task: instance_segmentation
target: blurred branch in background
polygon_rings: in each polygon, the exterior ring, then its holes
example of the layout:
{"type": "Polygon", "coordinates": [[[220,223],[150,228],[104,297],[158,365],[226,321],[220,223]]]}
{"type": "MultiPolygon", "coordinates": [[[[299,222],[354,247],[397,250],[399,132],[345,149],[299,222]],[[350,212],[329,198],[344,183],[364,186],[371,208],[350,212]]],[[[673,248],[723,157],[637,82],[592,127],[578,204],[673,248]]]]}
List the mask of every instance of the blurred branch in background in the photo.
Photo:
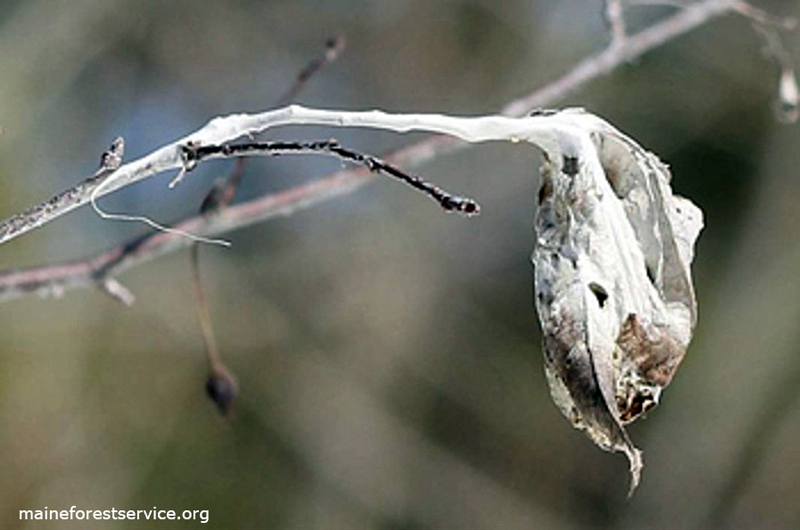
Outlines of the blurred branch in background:
{"type": "MultiPolygon", "coordinates": [[[[710,508],[710,512],[704,527],[715,528],[724,526],[732,509],[763,462],[768,452],[769,446],[779,428],[782,426],[800,400],[800,362],[795,358],[789,364],[778,382],[771,388],[760,406],[751,426],[747,430],[748,436],[742,445],[738,456],[733,459],[734,465],[717,498],[710,508]]],[[[800,351],[794,351],[796,356],[800,351]]]]}
{"type": "MultiPolygon", "coordinates": [[[[288,215],[323,201],[349,193],[371,181],[373,177],[368,171],[355,169],[341,171],[306,185],[231,206],[219,215],[207,219],[201,216],[187,219],[175,225],[176,233],[156,233],[141,237],[89,259],[0,273],[0,301],[5,301],[29,294],[59,294],[71,289],[108,285],[106,280],[135,265],[190,245],[193,241],[179,233],[191,233],[203,237],[212,237],[275,217],[288,215]]],[[[735,13],[751,17],[753,12],[742,9],[743,2],[728,0],[707,0],[688,5],[673,15],[629,36],[625,35],[621,9],[617,2],[607,3],[608,19],[613,30],[611,41],[605,50],[582,61],[565,75],[530,93],[507,104],[501,111],[502,115],[518,117],[557,101],[591,80],[601,76],[655,48],[721,15],[735,13]]],[[[1,241],[7,241],[44,224],[89,201],[156,172],[152,164],[147,164],[147,172],[97,193],[104,183],[91,179],[47,202],[0,222],[1,241]]],[[[392,153],[386,157],[387,163],[405,166],[417,166],[444,154],[465,148],[466,144],[450,137],[437,135],[392,153]]],[[[335,57],[341,46],[333,42],[326,57],[335,57]]],[[[300,89],[296,86],[290,90],[288,98],[300,89]]],[[[298,81],[300,88],[306,76],[301,75],[298,81]]],[[[162,148],[148,158],[166,150],[162,148]]]]}

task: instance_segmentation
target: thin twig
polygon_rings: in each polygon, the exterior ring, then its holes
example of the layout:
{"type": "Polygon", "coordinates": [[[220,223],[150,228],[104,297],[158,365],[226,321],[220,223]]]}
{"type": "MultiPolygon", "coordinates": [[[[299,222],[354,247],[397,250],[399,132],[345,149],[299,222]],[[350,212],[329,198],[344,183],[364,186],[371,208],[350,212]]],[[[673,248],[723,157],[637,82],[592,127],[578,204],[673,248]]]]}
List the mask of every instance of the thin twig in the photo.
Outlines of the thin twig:
{"type": "MultiPolygon", "coordinates": [[[[775,16],[761,9],[756,7],[744,0],[733,0],[731,8],[736,12],[749,19],[760,24],[775,27],[782,30],[789,31],[794,30],[797,24],[796,20],[790,17],[781,17],[775,16]]],[[[625,0],[625,4],[630,7],[647,6],[666,6],[681,9],[687,9],[695,3],[691,0],[625,0]]]]}
{"type": "Polygon", "coordinates": [[[190,255],[192,275],[192,284],[194,285],[195,295],[198,303],[196,305],[198,318],[206,347],[206,351],[210,369],[223,364],[221,358],[213,332],[211,317],[206,297],[202,288],[199,265],[199,244],[192,245],[190,255]]]}
{"type": "MultiPolygon", "coordinates": [[[[234,375],[223,363],[215,338],[208,300],[201,281],[199,245],[196,241],[190,249],[190,268],[192,272],[192,282],[195,294],[197,314],[204,341],[209,368],[209,375],[206,382],[206,391],[223,415],[228,416],[238,393],[238,383],[234,375]]],[[[240,156],[237,160],[233,170],[228,177],[217,180],[202,202],[199,211],[201,215],[206,216],[216,213],[230,205],[244,176],[246,158],[240,156]]],[[[325,52],[311,61],[299,72],[292,87],[277,101],[277,105],[281,106],[292,102],[305,86],[310,78],[325,66],[336,60],[344,48],[344,38],[339,36],[327,41],[325,52]]],[[[106,286],[108,282],[101,282],[101,286],[106,286]]]]}
{"type": "Polygon", "coordinates": [[[797,25],[797,21],[793,18],[789,17],[780,17],[774,16],[744,1],[736,1],[733,7],[738,13],[756,22],[765,26],[771,26],[786,31],[790,31],[795,29],[797,25]]]}
{"type": "Polygon", "coordinates": [[[690,5],[673,15],[634,34],[626,36],[621,46],[608,45],[605,50],[578,63],[569,73],[537,90],[510,103],[504,107],[501,113],[510,116],[520,116],[534,109],[545,107],[549,104],[564,98],[568,94],[573,92],[591,80],[604,75],[651,50],[720,16],[734,12],[734,0],[705,0],[690,5]]]}
{"type": "MultiPolygon", "coordinates": [[[[611,47],[582,61],[566,74],[541,88],[506,105],[501,112],[507,116],[522,116],[534,109],[556,102],[584,85],[647,52],[722,15],[734,12],[734,1],[706,0],[690,6],[647,28],[627,37],[621,46],[611,47]]],[[[31,294],[50,295],[73,289],[92,287],[107,276],[115,276],[132,267],[173,251],[189,246],[192,242],[184,238],[165,233],[152,233],[88,259],[0,273],[0,302],[31,294]]],[[[214,236],[280,216],[284,216],[326,200],[352,192],[374,179],[370,173],[362,169],[349,169],[286,191],[234,205],[211,217],[198,216],[179,223],[175,228],[207,236],[214,236]]],[[[14,216],[0,223],[0,243],[7,241],[56,218],[87,202],[100,183],[90,179],[45,203],[14,216]]],[[[399,150],[385,157],[386,162],[404,166],[416,166],[447,153],[464,148],[466,144],[446,136],[436,135],[399,150]]],[[[103,195],[162,170],[182,167],[174,143],[138,161],[126,171],[124,178],[105,187],[103,195]]],[[[233,137],[234,131],[225,131],[227,138],[205,143],[221,143],[233,137]]],[[[195,138],[191,135],[177,143],[184,145],[195,138]]]]}
{"type": "Polygon", "coordinates": [[[187,172],[194,168],[198,163],[208,159],[254,156],[276,156],[286,154],[326,154],[367,167],[371,172],[382,173],[397,179],[421,191],[432,198],[446,211],[455,211],[469,216],[478,214],[480,210],[478,203],[472,199],[456,196],[426,181],[418,176],[409,174],[387,162],[376,157],[368,155],[343,147],[335,140],[306,142],[282,141],[200,146],[182,146],[182,158],[187,172]]]}
{"type": "Polygon", "coordinates": [[[605,7],[604,11],[605,19],[609,27],[611,36],[611,47],[618,47],[622,45],[626,38],[626,26],[624,18],[624,12],[622,4],[622,0],[605,0],[605,7]]]}
{"type": "MultiPolygon", "coordinates": [[[[292,86],[280,97],[276,101],[275,106],[280,107],[290,104],[306,86],[309,80],[323,68],[337,60],[345,48],[345,41],[344,36],[340,35],[327,40],[324,52],[307,63],[298,73],[292,86]]],[[[235,180],[224,183],[224,181],[215,183],[216,192],[213,188],[211,193],[222,193],[232,198],[242,178],[242,174],[235,175],[235,180]],[[234,189],[224,190],[225,186],[229,186],[234,189]]],[[[181,182],[185,175],[185,171],[181,171],[168,185],[171,189],[181,182]]],[[[240,161],[240,172],[244,170],[244,161],[240,161]]],[[[253,138],[253,134],[248,135],[253,138]]]]}
{"type": "MultiPolygon", "coordinates": [[[[795,123],[800,116],[800,92],[791,58],[782,43],[778,31],[790,31],[796,28],[797,22],[794,18],[774,16],[756,7],[744,0],[729,0],[730,9],[736,13],[751,21],[755,30],[765,42],[765,55],[776,63],[779,69],[778,94],[776,113],[778,120],[785,123],[795,123]]],[[[632,6],[659,6],[664,5],[688,11],[695,4],[686,0],[628,0],[627,5],[632,6]]],[[[608,20],[612,21],[610,12],[613,8],[608,0],[606,14],[608,20]]],[[[613,22],[610,22],[614,31],[613,22]]]]}
{"type": "Polygon", "coordinates": [[[345,47],[345,41],[344,36],[340,35],[327,40],[326,49],[321,55],[311,60],[298,74],[292,87],[282,96],[276,101],[276,106],[283,106],[292,103],[304,88],[309,79],[317,73],[322,68],[338,59],[345,47]]]}

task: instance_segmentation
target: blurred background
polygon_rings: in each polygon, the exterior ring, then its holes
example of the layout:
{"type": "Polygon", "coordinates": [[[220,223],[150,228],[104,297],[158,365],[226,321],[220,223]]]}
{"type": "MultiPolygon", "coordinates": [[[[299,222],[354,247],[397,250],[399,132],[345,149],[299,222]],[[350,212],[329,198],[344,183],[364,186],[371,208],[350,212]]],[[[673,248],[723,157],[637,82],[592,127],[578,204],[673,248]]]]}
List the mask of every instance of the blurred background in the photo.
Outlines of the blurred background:
{"type": "MultiPolygon", "coordinates": [[[[70,292],[60,300],[27,298],[0,306],[0,528],[85,527],[85,523],[20,523],[20,509],[209,509],[211,528],[800,528],[800,177],[800,128],[776,120],[777,72],[747,20],[728,16],[673,41],[557,102],[598,112],[672,166],[674,190],[703,207],[706,217],[694,268],[700,313],[696,336],[676,377],[653,414],[629,428],[634,442],[646,452],[642,485],[628,502],[626,458],[602,452],[563,418],[549,397],[532,299],[532,230],[539,154],[526,146],[487,143],[413,169],[452,191],[479,199],[483,213],[473,220],[445,214],[426,198],[388,179],[378,179],[359,191],[293,215],[230,234],[232,248],[201,247],[203,275],[220,349],[242,387],[235,418],[225,422],[205,395],[206,364],[191,288],[188,252],[177,253],[134,269],[119,279],[138,296],[130,309],[95,291],[70,292]]],[[[555,78],[608,42],[599,1],[467,0],[300,1],[4,0],[0,5],[0,217],[6,217],[75,184],[96,170],[100,154],[117,134],[125,137],[128,161],[203,125],[211,116],[269,108],[331,35],[345,34],[348,47],[340,59],[312,79],[297,101],[329,108],[485,114],[555,78]]],[[[0,269],[88,257],[147,231],[141,224],[103,221],[86,207],[0,248],[0,269]]],[[[173,221],[195,212],[214,179],[231,171],[232,161],[205,163],[174,191],[165,187],[172,174],[151,179],[102,200],[103,208],[173,221]]],[[[342,166],[320,156],[251,160],[238,199],[251,198],[316,179],[342,166]]],[[[337,139],[348,146],[378,155],[426,136],[290,127],[268,133],[267,138],[337,139]]],[[[673,12],[670,8],[636,7],[628,15],[634,29],[673,12]]],[[[775,15],[800,16],[796,1],[758,2],[775,15]]],[[[105,521],[91,527],[168,527],[163,523],[105,521]]],[[[790,33],[784,43],[793,58],[800,58],[799,36],[790,33]]]]}

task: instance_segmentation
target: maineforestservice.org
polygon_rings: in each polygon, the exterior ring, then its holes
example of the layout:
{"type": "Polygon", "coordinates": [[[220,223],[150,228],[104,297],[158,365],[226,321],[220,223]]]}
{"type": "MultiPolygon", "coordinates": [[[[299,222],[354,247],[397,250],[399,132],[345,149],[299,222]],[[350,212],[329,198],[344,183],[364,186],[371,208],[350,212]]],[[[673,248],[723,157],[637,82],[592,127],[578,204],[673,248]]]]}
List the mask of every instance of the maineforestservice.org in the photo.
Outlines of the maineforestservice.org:
{"type": "Polygon", "coordinates": [[[41,510],[19,510],[20,520],[154,520],[184,520],[191,521],[198,520],[202,523],[207,523],[209,519],[209,510],[184,510],[179,513],[174,510],[165,510],[154,507],[148,510],[120,510],[115,508],[100,510],[83,510],[73,506],[68,510],[56,510],[45,507],[41,510]]]}

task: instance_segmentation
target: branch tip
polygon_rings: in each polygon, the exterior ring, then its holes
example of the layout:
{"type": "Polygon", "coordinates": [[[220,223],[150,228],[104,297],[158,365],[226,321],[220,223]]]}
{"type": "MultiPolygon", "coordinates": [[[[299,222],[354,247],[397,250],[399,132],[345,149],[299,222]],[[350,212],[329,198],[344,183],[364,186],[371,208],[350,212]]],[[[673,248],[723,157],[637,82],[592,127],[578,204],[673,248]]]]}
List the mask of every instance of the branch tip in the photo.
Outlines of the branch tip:
{"type": "Polygon", "coordinates": [[[277,106],[284,106],[294,101],[298,94],[303,90],[310,79],[317,73],[326,66],[336,61],[344,50],[346,41],[343,35],[338,35],[328,39],[325,44],[325,49],[323,53],[309,61],[297,75],[293,84],[277,101],[277,106]]]}
{"type": "Polygon", "coordinates": [[[455,211],[468,217],[477,216],[480,212],[480,205],[472,199],[463,197],[451,196],[442,200],[442,207],[447,211],[455,211]]]}
{"type": "Polygon", "coordinates": [[[626,39],[626,26],[624,16],[624,9],[620,0],[605,0],[604,13],[605,19],[611,34],[611,47],[621,47],[624,43],[626,39]]]}
{"type": "Polygon", "coordinates": [[[117,280],[109,277],[101,279],[97,284],[101,291],[109,295],[110,297],[128,307],[132,306],[135,302],[136,297],[132,292],[117,280]]]}
{"type": "Polygon", "coordinates": [[[221,415],[226,418],[231,417],[239,390],[238,382],[236,378],[224,364],[218,364],[212,367],[205,386],[207,394],[211,400],[215,403],[221,415]]]}
{"type": "Polygon", "coordinates": [[[120,167],[124,153],[124,140],[121,136],[116,138],[115,138],[108,150],[101,155],[100,165],[97,174],[114,171],[120,167]]]}

